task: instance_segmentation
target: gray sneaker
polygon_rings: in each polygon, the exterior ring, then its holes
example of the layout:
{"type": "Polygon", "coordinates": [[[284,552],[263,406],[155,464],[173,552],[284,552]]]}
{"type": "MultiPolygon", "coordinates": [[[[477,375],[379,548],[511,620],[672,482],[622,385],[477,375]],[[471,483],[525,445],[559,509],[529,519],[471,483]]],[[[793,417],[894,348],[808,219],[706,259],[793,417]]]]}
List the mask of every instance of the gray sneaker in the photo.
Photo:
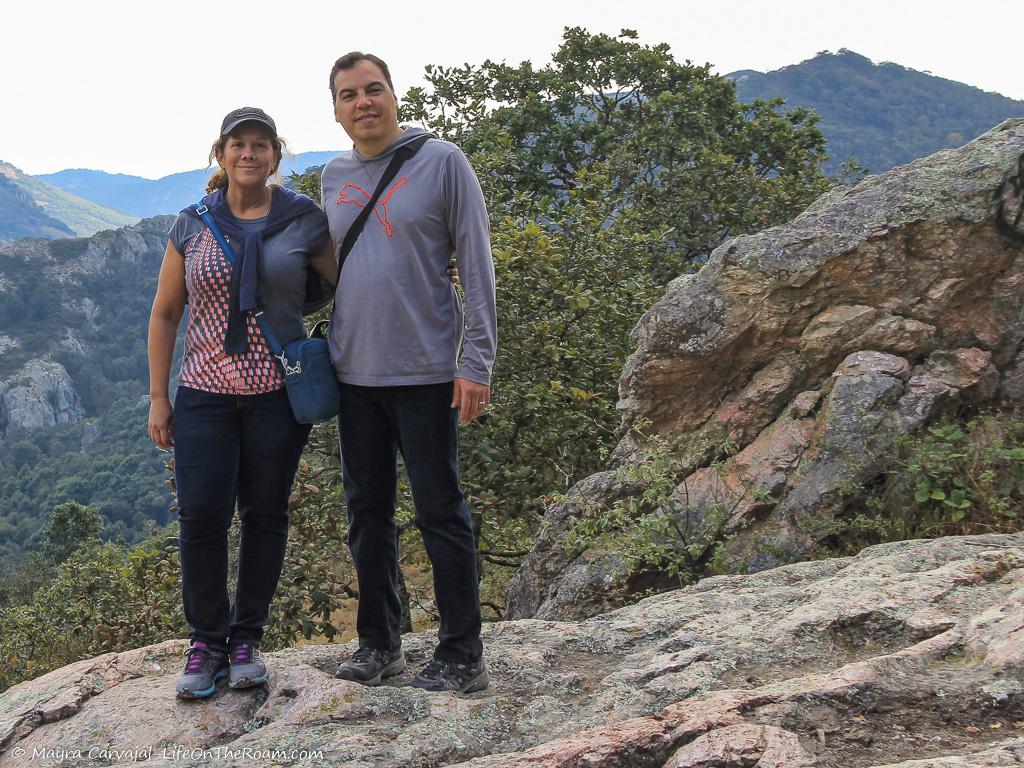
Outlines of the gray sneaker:
{"type": "Polygon", "coordinates": [[[187,659],[183,673],[176,680],[176,697],[184,699],[199,699],[208,697],[215,692],[217,681],[228,675],[228,660],[226,654],[213,648],[204,642],[196,640],[185,653],[187,659]]]}
{"type": "Polygon", "coordinates": [[[374,686],[379,684],[383,678],[393,676],[402,672],[406,666],[406,662],[402,648],[390,651],[365,646],[359,648],[349,660],[338,666],[335,677],[356,682],[365,685],[374,686]]]}
{"type": "Polygon", "coordinates": [[[262,684],[269,678],[267,668],[261,657],[258,644],[250,642],[232,642],[230,646],[229,655],[230,672],[228,686],[233,689],[247,688],[262,684]]]}

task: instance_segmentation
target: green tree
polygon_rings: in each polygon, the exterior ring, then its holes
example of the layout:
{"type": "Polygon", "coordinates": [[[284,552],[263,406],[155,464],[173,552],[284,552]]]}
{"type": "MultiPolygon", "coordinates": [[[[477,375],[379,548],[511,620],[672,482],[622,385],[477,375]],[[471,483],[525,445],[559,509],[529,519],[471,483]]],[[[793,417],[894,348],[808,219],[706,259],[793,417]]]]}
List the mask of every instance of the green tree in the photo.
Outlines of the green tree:
{"type": "Polygon", "coordinates": [[[636,42],[637,33],[624,29],[619,36],[593,35],[580,28],[568,28],[551,64],[536,69],[529,61],[515,66],[490,61],[454,68],[426,67],[427,87],[411,88],[403,103],[402,117],[419,121],[440,136],[459,143],[475,161],[486,154],[489,174],[483,181],[492,207],[510,203],[525,192],[537,201],[549,195],[565,202],[566,193],[584,184],[583,173],[601,166],[608,179],[605,193],[614,203],[614,216],[629,218],[638,231],[669,231],[666,246],[648,266],[660,283],[684,271],[728,236],[755,231],[791,218],[828,187],[819,170],[825,142],[812,111],[798,108],[782,113],[780,99],[739,104],[733,83],[710,73],[710,67],[676,62],[665,44],[648,46],[636,42]]]}
{"type": "Polygon", "coordinates": [[[99,511],[94,507],[81,505],[73,500],[55,507],[44,530],[45,542],[43,546],[43,553],[50,562],[55,565],[66,561],[71,554],[80,549],[99,543],[103,522],[99,511]]]}
{"type": "MultiPolygon", "coordinates": [[[[490,213],[498,298],[499,352],[494,373],[494,399],[486,417],[461,431],[463,482],[480,521],[480,550],[484,565],[483,600],[501,615],[505,583],[537,533],[546,499],[599,468],[617,439],[617,382],[630,345],[629,332],[657,296],[664,281],[692,268],[727,236],[783,222],[804,207],[828,185],[818,170],[824,142],[806,109],[780,115],[778,102],[737,103],[732,83],[711,74],[710,67],[675,62],[665,45],[641,46],[632,31],[612,37],[569,28],[552,64],[538,70],[528,63],[515,67],[492,62],[455,68],[427,67],[425,87],[413,87],[404,98],[401,115],[462,146],[480,177],[490,213]]],[[[289,183],[318,200],[319,179],[309,173],[289,183]]],[[[402,551],[416,562],[415,538],[403,537],[402,551]]]]}

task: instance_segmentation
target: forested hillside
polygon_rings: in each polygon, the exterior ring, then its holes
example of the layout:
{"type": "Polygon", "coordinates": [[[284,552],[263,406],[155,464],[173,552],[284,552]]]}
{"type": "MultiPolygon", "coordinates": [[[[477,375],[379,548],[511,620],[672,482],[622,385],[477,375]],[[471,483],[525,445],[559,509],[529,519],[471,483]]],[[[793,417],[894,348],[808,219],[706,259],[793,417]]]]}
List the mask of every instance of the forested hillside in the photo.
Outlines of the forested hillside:
{"type": "Polygon", "coordinates": [[[74,234],[68,226],[49,215],[35,203],[31,196],[5,175],[0,172],[0,241],[17,239],[24,237],[70,237],[74,234]]]}
{"type": "Polygon", "coordinates": [[[51,237],[88,236],[105,229],[110,229],[132,224],[139,218],[74,195],[35,177],[29,176],[10,164],[0,161],[0,241],[26,237],[51,237]]]}
{"type": "Polygon", "coordinates": [[[36,542],[44,518],[55,504],[70,500],[96,505],[107,522],[107,535],[139,536],[146,521],[166,522],[171,499],[165,484],[164,460],[145,435],[146,406],[139,401],[149,391],[145,343],[147,322],[170,218],[163,216],[117,232],[105,232],[88,239],[20,240],[0,247],[0,323],[6,348],[0,358],[0,556],[8,556],[36,542]],[[86,419],[50,428],[25,428],[5,412],[3,393],[14,375],[32,360],[51,360],[66,368],[86,419]]]}
{"type": "Polygon", "coordinates": [[[828,139],[826,171],[834,174],[851,157],[871,173],[878,173],[945,148],[963,145],[1009,117],[1024,116],[1024,102],[891,63],[874,64],[869,58],[844,49],[836,53],[822,52],[810,60],[767,73],[740,71],[726,75],[736,83],[739,100],[784,98],[788,108],[805,107],[822,116],[818,126],[828,139]]]}

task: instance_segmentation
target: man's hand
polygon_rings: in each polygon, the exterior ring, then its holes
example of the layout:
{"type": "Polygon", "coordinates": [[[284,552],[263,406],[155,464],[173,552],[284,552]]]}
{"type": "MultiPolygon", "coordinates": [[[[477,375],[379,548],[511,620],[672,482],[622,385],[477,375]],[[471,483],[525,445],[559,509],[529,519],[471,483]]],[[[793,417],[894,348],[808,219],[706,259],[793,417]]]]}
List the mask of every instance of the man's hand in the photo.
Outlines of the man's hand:
{"type": "Polygon", "coordinates": [[[490,402],[491,395],[489,386],[461,378],[455,378],[453,396],[451,408],[460,408],[459,421],[463,424],[468,424],[480,415],[490,402]]]}

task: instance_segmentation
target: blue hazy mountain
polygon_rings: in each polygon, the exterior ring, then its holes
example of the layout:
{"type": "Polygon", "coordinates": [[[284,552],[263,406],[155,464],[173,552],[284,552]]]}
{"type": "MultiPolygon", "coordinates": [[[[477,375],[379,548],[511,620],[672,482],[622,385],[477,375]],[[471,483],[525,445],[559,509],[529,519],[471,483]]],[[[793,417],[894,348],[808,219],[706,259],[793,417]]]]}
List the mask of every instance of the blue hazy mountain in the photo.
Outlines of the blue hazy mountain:
{"type": "Polygon", "coordinates": [[[725,76],[735,82],[740,101],[778,97],[785,99],[787,107],[804,106],[822,116],[818,126],[827,137],[830,159],[825,171],[834,172],[851,157],[872,173],[878,173],[946,148],[960,146],[1008,118],[1024,116],[1024,102],[888,62],[877,64],[857,53],[842,48],[838,53],[823,52],[804,62],[766,73],[743,69],[725,76]]]}
{"type": "Polygon", "coordinates": [[[71,237],[75,234],[62,222],[49,215],[33,200],[32,196],[5,175],[0,172],[0,242],[25,237],[42,237],[46,238],[71,237]]]}
{"type": "Polygon", "coordinates": [[[91,235],[101,230],[112,229],[135,223],[138,218],[84,199],[24,173],[13,165],[0,161],[0,241],[29,237],[58,238],[91,235]]]}
{"type": "MultiPolygon", "coordinates": [[[[84,169],[70,169],[34,177],[72,194],[141,218],[157,215],[175,213],[203,196],[206,182],[214,169],[199,169],[170,175],[154,180],[136,176],[84,169]]],[[[301,172],[311,167],[322,165],[338,153],[337,151],[302,153],[282,160],[281,173],[286,177],[292,170],[301,172]]]]}

